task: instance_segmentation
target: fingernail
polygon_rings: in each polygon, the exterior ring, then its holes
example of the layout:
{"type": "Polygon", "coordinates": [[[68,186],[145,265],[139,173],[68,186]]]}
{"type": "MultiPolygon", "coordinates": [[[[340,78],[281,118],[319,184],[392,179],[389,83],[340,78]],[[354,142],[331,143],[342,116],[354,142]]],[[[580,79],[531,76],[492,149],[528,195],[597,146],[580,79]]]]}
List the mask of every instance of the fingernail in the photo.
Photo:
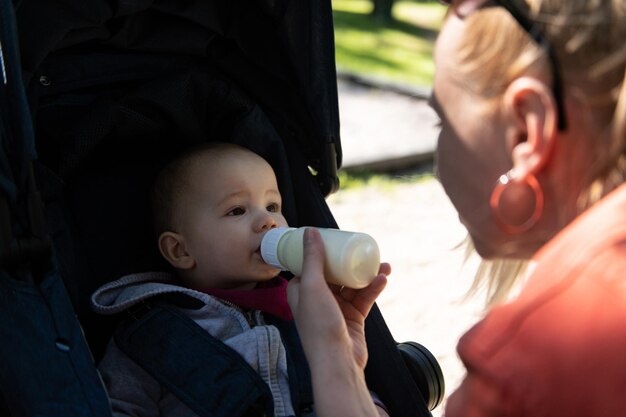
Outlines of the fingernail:
{"type": "Polygon", "coordinates": [[[310,228],[306,228],[304,232],[303,240],[304,244],[308,244],[312,242],[313,240],[312,232],[310,228]]]}

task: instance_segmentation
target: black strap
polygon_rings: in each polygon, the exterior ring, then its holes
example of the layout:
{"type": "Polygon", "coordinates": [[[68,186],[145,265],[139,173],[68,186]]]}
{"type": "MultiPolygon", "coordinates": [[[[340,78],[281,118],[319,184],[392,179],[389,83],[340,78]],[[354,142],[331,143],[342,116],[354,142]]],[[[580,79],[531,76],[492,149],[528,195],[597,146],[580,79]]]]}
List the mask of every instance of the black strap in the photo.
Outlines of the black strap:
{"type": "Polygon", "coordinates": [[[368,387],[377,394],[388,409],[391,416],[416,417],[428,417],[432,416],[420,391],[412,377],[404,361],[377,305],[374,305],[365,323],[365,331],[369,356],[369,360],[365,372],[368,387]]]}
{"type": "Polygon", "coordinates": [[[124,321],[115,332],[115,340],[119,348],[201,417],[235,417],[242,416],[273,415],[273,404],[271,392],[263,380],[241,357],[237,352],[209,334],[189,318],[174,308],[165,304],[159,303],[147,306],[142,315],[135,313],[133,318],[124,321]]]}
{"type": "Polygon", "coordinates": [[[294,409],[297,416],[306,417],[312,417],[315,415],[313,407],[314,403],[310,371],[295,325],[294,321],[283,321],[271,316],[266,316],[267,322],[277,327],[281,334],[282,341],[287,353],[288,368],[290,389],[294,409]]]}

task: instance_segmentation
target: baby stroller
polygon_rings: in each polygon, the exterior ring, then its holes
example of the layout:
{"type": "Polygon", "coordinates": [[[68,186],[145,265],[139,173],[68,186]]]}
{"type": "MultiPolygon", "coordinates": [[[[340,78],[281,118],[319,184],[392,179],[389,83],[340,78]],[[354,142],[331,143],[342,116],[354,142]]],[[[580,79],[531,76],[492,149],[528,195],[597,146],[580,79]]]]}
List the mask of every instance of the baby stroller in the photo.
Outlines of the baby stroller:
{"type": "MultiPolygon", "coordinates": [[[[289,224],[338,227],[323,198],[338,188],[337,169],[342,164],[330,1],[317,1],[91,0],[1,0],[0,165],[0,329],[3,362],[0,373],[0,414],[8,416],[110,416],[107,397],[95,368],[115,323],[92,313],[88,305],[89,295],[101,284],[131,272],[158,269],[162,262],[151,241],[147,190],[156,172],[173,154],[204,141],[225,140],[244,145],[265,157],[274,167],[284,200],[284,212],[289,224]]],[[[396,343],[376,306],[366,322],[366,332],[370,357],[366,372],[368,383],[395,416],[428,416],[443,396],[443,377],[433,356],[416,343],[396,343]]]]}

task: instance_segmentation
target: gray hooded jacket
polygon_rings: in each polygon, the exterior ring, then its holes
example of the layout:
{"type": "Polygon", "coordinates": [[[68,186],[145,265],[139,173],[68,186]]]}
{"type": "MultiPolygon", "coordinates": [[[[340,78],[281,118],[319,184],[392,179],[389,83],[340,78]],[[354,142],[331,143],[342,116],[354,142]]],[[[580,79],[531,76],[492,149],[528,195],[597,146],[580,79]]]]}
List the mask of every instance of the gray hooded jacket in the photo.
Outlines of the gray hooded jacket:
{"type": "MultiPolygon", "coordinates": [[[[151,272],[125,276],[98,289],[92,296],[92,308],[99,314],[114,314],[124,311],[142,301],[161,294],[180,293],[204,302],[204,306],[196,310],[178,308],[210,334],[238,352],[247,363],[261,376],[272,392],[275,416],[294,416],[289,388],[286,353],[278,328],[265,324],[261,313],[257,311],[247,315],[236,306],[204,293],[176,285],[171,273],[151,272]]],[[[111,401],[114,416],[151,417],[196,417],[195,413],[162,386],[151,376],[117,347],[115,341],[111,339],[99,367],[111,401]]]]}

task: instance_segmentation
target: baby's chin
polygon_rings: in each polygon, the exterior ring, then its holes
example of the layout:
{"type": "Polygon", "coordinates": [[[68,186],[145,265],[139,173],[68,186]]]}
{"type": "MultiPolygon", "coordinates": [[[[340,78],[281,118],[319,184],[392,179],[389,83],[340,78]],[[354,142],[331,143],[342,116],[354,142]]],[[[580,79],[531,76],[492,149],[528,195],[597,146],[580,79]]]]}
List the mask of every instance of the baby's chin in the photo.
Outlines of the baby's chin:
{"type": "MultiPolygon", "coordinates": [[[[263,269],[252,271],[250,275],[243,277],[242,276],[236,277],[232,276],[228,278],[231,288],[236,289],[254,288],[258,284],[270,281],[280,275],[282,271],[269,265],[264,265],[263,269]]],[[[221,288],[225,288],[224,286],[221,288]]]]}
{"type": "Polygon", "coordinates": [[[272,268],[272,272],[265,278],[264,276],[263,281],[268,281],[273,279],[279,276],[282,271],[279,269],[272,268]]]}
{"type": "Polygon", "coordinates": [[[281,269],[275,267],[268,264],[265,265],[267,273],[272,278],[273,278],[277,276],[282,272],[281,269]]]}

